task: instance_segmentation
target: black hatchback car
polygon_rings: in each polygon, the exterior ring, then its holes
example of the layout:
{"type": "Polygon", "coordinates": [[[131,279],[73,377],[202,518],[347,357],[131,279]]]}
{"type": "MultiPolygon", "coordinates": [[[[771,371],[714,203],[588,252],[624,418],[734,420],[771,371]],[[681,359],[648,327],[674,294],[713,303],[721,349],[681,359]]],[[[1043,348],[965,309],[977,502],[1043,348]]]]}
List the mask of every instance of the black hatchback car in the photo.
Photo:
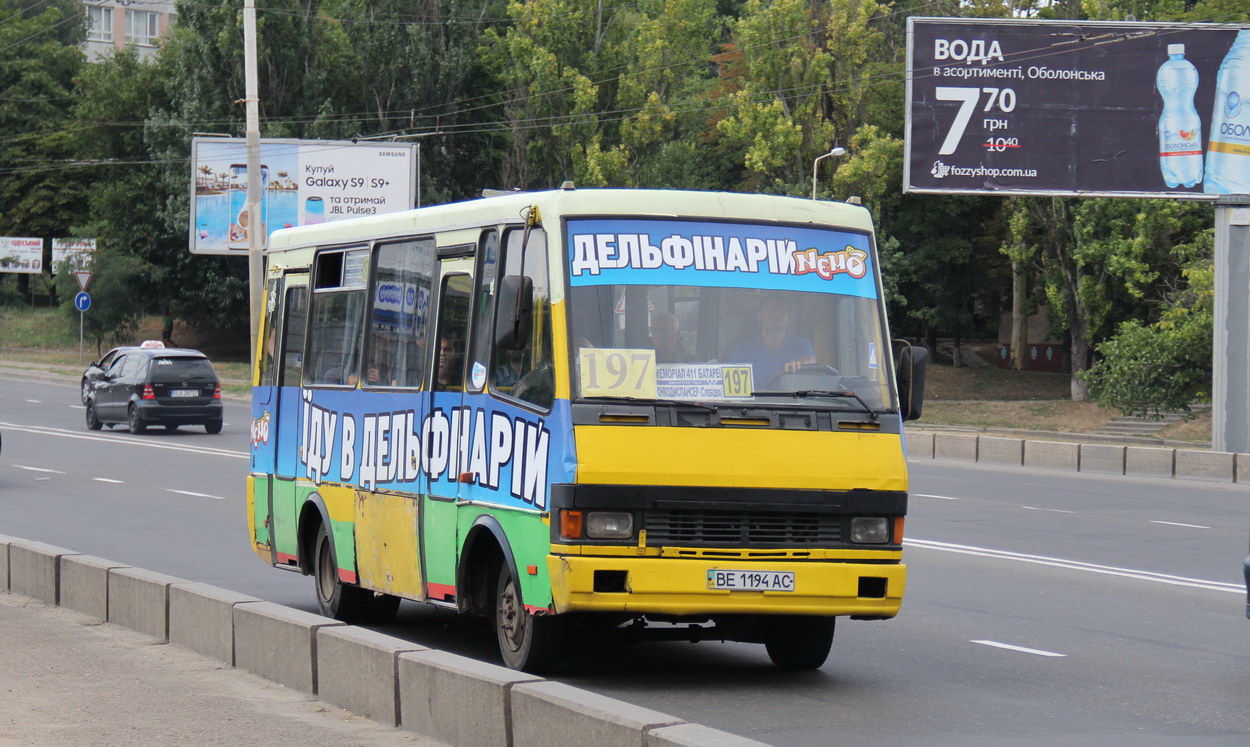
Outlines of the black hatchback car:
{"type": "Polygon", "coordinates": [[[86,422],[89,429],[98,430],[104,425],[127,424],[132,433],[143,433],[149,425],[160,425],[171,431],[182,425],[202,425],[210,435],[221,432],[223,413],[219,379],[208,358],[198,351],[187,349],[132,348],[119,351],[96,381],[86,404],[86,422]]]}

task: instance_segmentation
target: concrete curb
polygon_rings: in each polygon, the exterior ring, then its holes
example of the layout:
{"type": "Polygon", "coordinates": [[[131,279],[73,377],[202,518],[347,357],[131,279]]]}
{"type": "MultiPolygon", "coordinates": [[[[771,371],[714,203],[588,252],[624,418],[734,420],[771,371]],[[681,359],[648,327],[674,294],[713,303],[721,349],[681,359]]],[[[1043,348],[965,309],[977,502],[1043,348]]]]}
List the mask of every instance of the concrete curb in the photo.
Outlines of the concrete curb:
{"type": "Polygon", "coordinates": [[[1117,445],[1041,440],[972,434],[961,434],[907,429],[905,438],[908,459],[914,461],[929,459],[1025,467],[1069,472],[1140,477],[1157,477],[1221,483],[1250,483],[1250,455],[1194,449],[1117,445]]]}
{"type": "Polygon", "coordinates": [[[0,592],[14,593],[62,606],[139,631],[161,642],[179,645],[378,721],[452,744],[493,745],[535,744],[568,745],[722,745],[740,747],[765,744],[584,690],[407,641],[206,584],[192,582],[36,542],[0,535],[0,592]]]}

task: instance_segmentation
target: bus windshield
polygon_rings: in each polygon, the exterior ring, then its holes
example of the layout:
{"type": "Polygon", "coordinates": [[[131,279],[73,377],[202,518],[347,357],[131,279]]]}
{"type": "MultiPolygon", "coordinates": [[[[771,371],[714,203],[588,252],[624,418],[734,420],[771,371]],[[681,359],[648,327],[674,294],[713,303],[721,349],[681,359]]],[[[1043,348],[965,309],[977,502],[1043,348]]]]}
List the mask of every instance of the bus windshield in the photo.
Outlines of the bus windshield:
{"type": "Polygon", "coordinates": [[[779,225],[636,219],[569,221],[570,321],[575,396],[766,405],[787,402],[880,412],[894,409],[884,359],[887,349],[868,235],[856,232],[779,225]]]}

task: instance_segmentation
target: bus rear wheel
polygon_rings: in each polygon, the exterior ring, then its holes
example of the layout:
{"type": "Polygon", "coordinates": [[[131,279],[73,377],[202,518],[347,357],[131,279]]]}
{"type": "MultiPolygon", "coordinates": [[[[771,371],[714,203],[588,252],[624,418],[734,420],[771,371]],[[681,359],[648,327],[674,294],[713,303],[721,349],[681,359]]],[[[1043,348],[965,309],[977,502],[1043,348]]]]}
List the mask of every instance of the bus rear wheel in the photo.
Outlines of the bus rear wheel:
{"type": "Polygon", "coordinates": [[[314,546],[314,578],[319,608],[322,615],[348,623],[388,624],[395,618],[401,598],[342,583],[338,576],[338,569],[333,546],[328,530],[324,524],[319,527],[314,546]]]}
{"type": "Polygon", "coordinates": [[[558,617],[531,615],[525,610],[517,581],[505,562],[500,570],[496,587],[494,610],[494,619],[499,649],[505,665],[514,669],[535,673],[549,673],[557,664],[561,622],[558,617]]]}
{"type": "Polygon", "coordinates": [[[770,621],[765,641],[766,650],[774,665],[781,669],[795,671],[808,671],[818,669],[826,661],[832,645],[836,618],[826,617],[787,616],[770,621]]]}

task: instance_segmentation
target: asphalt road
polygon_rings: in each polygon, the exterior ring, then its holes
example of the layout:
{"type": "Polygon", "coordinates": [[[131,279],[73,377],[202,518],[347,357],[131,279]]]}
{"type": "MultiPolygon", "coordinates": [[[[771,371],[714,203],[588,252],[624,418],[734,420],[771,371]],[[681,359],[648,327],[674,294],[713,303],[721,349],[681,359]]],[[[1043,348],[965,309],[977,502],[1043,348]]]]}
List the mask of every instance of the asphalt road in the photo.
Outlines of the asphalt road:
{"type": "MultiPolygon", "coordinates": [[[[1250,490],[1182,481],[1077,476],[929,462],[911,464],[912,490],[905,556],[911,572],[901,615],[890,622],[841,622],[830,659],[818,673],[792,674],[774,670],[761,646],[717,643],[607,644],[572,661],[565,682],[775,744],[895,744],[985,741],[1168,743],[1184,737],[1237,744],[1250,742],[1250,620],[1246,620],[1240,562],[1246,553],[1250,490]]],[[[73,382],[39,381],[0,372],[0,531],[236,590],[306,610],[315,609],[310,579],[266,566],[248,549],[243,497],[248,429],[244,404],[227,403],[224,433],[209,437],[199,427],[137,436],[114,431],[87,432],[73,382]]],[[[475,657],[496,660],[488,628],[421,605],[405,604],[389,633],[475,657]]]]}

